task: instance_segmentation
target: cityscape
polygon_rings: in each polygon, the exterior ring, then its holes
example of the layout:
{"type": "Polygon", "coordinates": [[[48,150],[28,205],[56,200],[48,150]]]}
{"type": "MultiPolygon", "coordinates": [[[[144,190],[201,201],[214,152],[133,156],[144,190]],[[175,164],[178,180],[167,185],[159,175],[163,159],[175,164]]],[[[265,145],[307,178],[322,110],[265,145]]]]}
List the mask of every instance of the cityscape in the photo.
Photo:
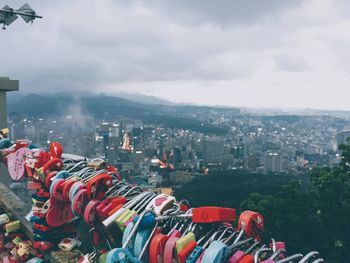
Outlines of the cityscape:
{"type": "MultiPolygon", "coordinates": [[[[307,176],[314,167],[337,166],[342,158],[337,146],[345,143],[350,134],[350,121],[345,115],[340,117],[320,112],[307,115],[277,112],[258,114],[248,109],[192,106],[184,110],[185,106],[173,106],[172,116],[192,120],[213,128],[213,132],[205,130],[192,129],[177,127],[170,127],[166,124],[158,124],[146,123],[136,117],[131,118],[122,114],[115,118],[111,116],[107,119],[84,114],[80,106],[75,105],[67,114],[54,113],[45,117],[31,117],[30,112],[23,114],[12,112],[10,103],[10,123],[12,140],[28,138],[34,144],[45,146],[56,140],[62,144],[66,152],[93,158],[98,157],[106,159],[109,164],[116,165],[125,179],[150,187],[178,186],[189,182],[196,177],[215,173],[219,171],[242,170],[258,173],[269,173],[307,176]]],[[[132,101],[123,100],[124,104],[129,102],[132,108],[132,101]]]]}

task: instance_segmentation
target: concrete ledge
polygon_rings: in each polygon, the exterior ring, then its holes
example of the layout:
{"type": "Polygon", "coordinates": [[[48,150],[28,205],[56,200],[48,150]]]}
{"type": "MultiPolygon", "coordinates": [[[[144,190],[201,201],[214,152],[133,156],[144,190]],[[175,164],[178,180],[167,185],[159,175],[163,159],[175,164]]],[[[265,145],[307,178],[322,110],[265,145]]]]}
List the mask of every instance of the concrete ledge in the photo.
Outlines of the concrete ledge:
{"type": "MultiPolygon", "coordinates": [[[[26,235],[29,239],[33,240],[32,224],[25,219],[25,217],[29,211],[28,210],[28,204],[26,204],[3,183],[0,183],[0,206],[8,213],[10,217],[16,220],[21,220],[21,226],[22,230],[26,235]]],[[[59,250],[55,251],[51,251],[46,257],[49,262],[58,263],[75,263],[84,255],[77,249],[71,252],[66,252],[59,250]]]]}
{"type": "Polygon", "coordinates": [[[31,239],[33,239],[32,227],[31,223],[26,220],[25,217],[28,212],[28,206],[5,185],[2,183],[0,183],[0,204],[9,215],[13,218],[15,218],[21,221],[21,226],[24,233],[31,239]]]}

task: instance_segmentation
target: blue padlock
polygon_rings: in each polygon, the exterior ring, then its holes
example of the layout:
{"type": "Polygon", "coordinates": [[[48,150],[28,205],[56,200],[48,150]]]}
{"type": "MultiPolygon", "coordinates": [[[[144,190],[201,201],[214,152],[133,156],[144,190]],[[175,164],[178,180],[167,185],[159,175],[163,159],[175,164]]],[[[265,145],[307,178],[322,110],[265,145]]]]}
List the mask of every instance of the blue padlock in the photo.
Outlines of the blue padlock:
{"type": "Polygon", "coordinates": [[[38,149],[38,147],[36,145],[30,144],[28,145],[28,149],[32,150],[33,149],[38,149]]]}
{"type": "MultiPolygon", "coordinates": [[[[142,220],[142,221],[139,227],[139,230],[152,229],[156,223],[156,220],[154,215],[152,214],[146,214],[142,220]]],[[[135,223],[139,220],[139,216],[135,216],[133,219],[134,224],[135,223]]]]}
{"type": "Polygon", "coordinates": [[[129,250],[122,248],[117,248],[108,252],[106,259],[106,263],[143,263],[137,258],[133,257],[129,250]]]}
{"type": "MultiPolygon", "coordinates": [[[[143,248],[150,237],[152,230],[153,229],[144,229],[146,230],[141,230],[137,232],[134,243],[133,252],[133,254],[136,256],[134,257],[139,257],[141,253],[143,248]]],[[[143,263],[144,262],[148,262],[148,250],[147,250],[141,259],[143,263]]]]}
{"type": "Polygon", "coordinates": [[[0,149],[3,149],[8,148],[12,146],[12,143],[10,139],[6,138],[2,139],[0,141],[0,149]]]}
{"type": "Polygon", "coordinates": [[[222,242],[218,241],[213,241],[205,252],[201,262],[204,263],[217,263],[226,262],[228,258],[230,251],[228,246],[227,246],[222,242]]]}
{"type": "MultiPolygon", "coordinates": [[[[123,233],[122,240],[122,244],[123,246],[126,242],[134,226],[134,223],[132,222],[130,222],[126,227],[123,233]]],[[[133,246],[135,238],[134,236],[133,239],[129,243],[127,247],[127,248],[129,251],[133,251],[133,246]]]]}
{"type": "MultiPolygon", "coordinates": [[[[134,224],[131,222],[127,227],[131,234],[123,236],[123,244],[122,248],[112,249],[108,254],[106,259],[106,263],[114,263],[119,262],[123,263],[132,262],[140,263],[142,258],[142,262],[148,262],[148,257],[143,258],[153,235],[155,233],[157,226],[157,222],[152,231],[150,231],[146,240],[146,235],[139,235],[140,242],[138,242],[137,251],[138,255],[133,255],[135,248],[131,252],[128,248],[130,243],[132,243],[134,239],[136,240],[137,235],[139,231],[139,227],[145,215],[151,213],[155,218],[156,214],[153,210],[145,210],[140,216],[136,223],[134,224]],[[143,246],[139,248],[139,244],[143,244],[143,246]],[[131,223],[134,226],[129,226],[131,223]]],[[[139,232],[145,231],[144,229],[139,232]]]]}
{"type": "Polygon", "coordinates": [[[204,250],[202,247],[198,246],[191,252],[191,253],[186,260],[186,263],[196,263],[199,258],[202,254],[204,250]]]}
{"type": "Polygon", "coordinates": [[[69,173],[65,170],[63,170],[59,171],[56,175],[57,176],[55,176],[50,180],[61,179],[65,179],[69,177],[69,173]]]}

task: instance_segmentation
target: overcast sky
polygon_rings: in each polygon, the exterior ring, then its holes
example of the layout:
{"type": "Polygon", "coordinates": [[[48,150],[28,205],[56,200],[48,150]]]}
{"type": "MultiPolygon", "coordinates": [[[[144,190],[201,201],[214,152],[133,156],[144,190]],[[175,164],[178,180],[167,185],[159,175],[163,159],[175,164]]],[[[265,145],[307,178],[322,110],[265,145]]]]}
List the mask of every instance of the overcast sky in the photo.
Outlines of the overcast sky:
{"type": "MultiPolygon", "coordinates": [[[[107,92],[136,92],[160,97],[176,102],[189,102],[202,104],[259,107],[350,109],[350,1],[322,0],[307,1],[295,0],[224,0],[220,1],[206,0],[149,0],[145,1],[111,0],[100,1],[92,0],[65,0],[55,1],[27,0],[29,4],[44,18],[35,22],[32,26],[19,19],[5,30],[0,30],[0,75],[20,80],[22,92],[59,91],[65,90],[107,92]]],[[[14,8],[20,7],[25,0],[0,0],[1,7],[7,4],[14,8]]]]}

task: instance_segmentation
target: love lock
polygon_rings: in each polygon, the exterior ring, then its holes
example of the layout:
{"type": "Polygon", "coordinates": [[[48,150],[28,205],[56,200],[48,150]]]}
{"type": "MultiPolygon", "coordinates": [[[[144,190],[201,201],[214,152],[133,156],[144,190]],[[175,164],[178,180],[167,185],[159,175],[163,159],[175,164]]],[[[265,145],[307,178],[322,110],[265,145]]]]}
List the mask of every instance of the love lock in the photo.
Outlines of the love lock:
{"type": "Polygon", "coordinates": [[[91,200],[87,205],[84,212],[84,221],[91,226],[93,226],[95,223],[97,219],[97,215],[96,208],[99,204],[101,202],[97,200],[91,200]]]}
{"type": "MultiPolygon", "coordinates": [[[[208,207],[203,207],[193,208],[192,210],[192,214],[182,214],[175,216],[178,218],[191,218],[193,223],[211,223],[228,222],[232,222],[236,220],[236,210],[232,208],[228,208],[218,207],[206,206],[208,207]]],[[[158,218],[162,218],[167,218],[167,216],[162,216],[158,218]]]]}
{"type": "Polygon", "coordinates": [[[112,178],[109,174],[105,173],[103,173],[96,176],[95,176],[88,181],[86,186],[87,192],[89,199],[95,199],[102,200],[105,196],[105,194],[109,188],[110,187],[112,186],[112,178]]]}
{"type": "Polygon", "coordinates": [[[89,201],[88,195],[86,189],[80,189],[73,198],[73,200],[71,206],[71,210],[73,211],[74,215],[79,217],[83,217],[85,208],[87,205],[89,201]]]}
{"type": "Polygon", "coordinates": [[[46,215],[46,220],[49,226],[56,227],[62,226],[63,225],[70,221],[74,216],[72,212],[71,206],[69,202],[62,202],[57,200],[53,197],[51,195],[50,200],[50,204],[51,206],[48,211],[46,215]]]}
{"type": "Polygon", "coordinates": [[[8,155],[7,160],[8,170],[9,174],[12,179],[13,180],[17,181],[24,177],[25,169],[25,162],[27,154],[31,151],[27,148],[20,148],[15,152],[8,155]]]}
{"type": "Polygon", "coordinates": [[[237,251],[229,258],[228,263],[237,263],[241,262],[241,260],[255,248],[259,243],[257,242],[256,241],[253,245],[246,250],[245,251],[239,250],[237,251]]]}
{"type": "Polygon", "coordinates": [[[206,263],[215,263],[226,262],[227,259],[229,254],[229,248],[223,243],[219,241],[215,241],[213,242],[212,242],[204,254],[204,255],[201,262],[206,263]]]}
{"type": "Polygon", "coordinates": [[[52,157],[57,158],[61,158],[62,154],[62,147],[60,143],[56,142],[52,142],[50,145],[50,152],[52,156],[52,157]]]}
{"type": "Polygon", "coordinates": [[[165,211],[171,208],[172,208],[173,204],[176,200],[175,197],[165,194],[161,194],[157,196],[147,205],[146,209],[149,210],[151,209],[155,211],[155,213],[159,216],[163,214],[164,212],[165,211]]]}
{"type": "Polygon", "coordinates": [[[61,159],[57,158],[54,158],[50,160],[43,166],[43,172],[46,176],[47,175],[52,171],[59,171],[63,168],[63,164],[61,159]]]}
{"type": "Polygon", "coordinates": [[[12,146],[12,143],[10,139],[6,138],[2,139],[0,141],[0,149],[3,149],[8,148],[12,146]]]}
{"type": "Polygon", "coordinates": [[[245,233],[248,237],[253,237],[255,240],[260,242],[262,238],[262,233],[264,226],[264,219],[262,215],[256,212],[247,210],[247,211],[242,212],[239,218],[238,225],[238,230],[241,230],[241,234],[245,233]]]}
{"type": "Polygon", "coordinates": [[[66,251],[66,252],[71,251],[76,247],[81,245],[81,243],[78,239],[77,237],[75,238],[64,238],[58,245],[58,246],[61,250],[66,251]]]}
{"type": "MultiPolygon", "coordinates": [[[[138,256],[130,254],[132,253],[127,249],[129,245],[137,234],[139,230],[139,227],[144,217],[147,213],[152,213],[155,218],[156,214],[151,210],[146,210],[140,215],[139,219],[135,225],[132,228],[129,235],[125,241],[122,247],[122,248],[113,249],[108,253],[106,261],[108,263],[123,262],[127,263],[132,262],[140,263],[141,262],[148,262],[148,258],[143,258],[143,256],[147,249],[152,237],[155,232],[157,227],[157,223],[156,223],[154,228],[152,232],[151,232],[146,240],[142,238],[143,247],[142,248],[138,256]]],[[[136,239],[135,237],[135,241],[136,243],[136,239]]]]}

